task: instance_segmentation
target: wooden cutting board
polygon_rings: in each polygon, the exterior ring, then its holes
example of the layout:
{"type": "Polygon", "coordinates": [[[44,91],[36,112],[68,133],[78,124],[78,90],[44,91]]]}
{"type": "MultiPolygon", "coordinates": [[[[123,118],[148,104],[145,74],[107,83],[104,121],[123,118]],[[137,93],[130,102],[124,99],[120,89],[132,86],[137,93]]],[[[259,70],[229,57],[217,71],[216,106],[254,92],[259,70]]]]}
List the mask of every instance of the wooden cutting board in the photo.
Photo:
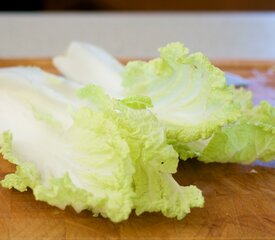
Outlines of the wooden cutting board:
{"type": "MultiPolygon", "coordinates": [[[[21,193],[14,190],[8,190],[0,187],[0,240],[29,239],[61,239],[155,239],[262,239],[275,239],[275,161],[266,164],[259,162],[246,166],[234,164],[206,164],[193,160],[179,163],[178,172],[175,177],[181,185],[195,185],[202,189],[205,199],[205,207],[201,209],[192,209],[191,213],[182,221],[166,218],[158,213],[147,213],[138,217],[133,213],[128,220],[118,224],[113,223],[100,217],[94,218],[87,210],[78,215],[70,208],[63,211],[42,202],[35,201],[31,191],[21,193]]],[[[275,62],[269,61],[262,62],[250,61],[214,61],[216,65],[224,70],[240,74],[245,77],[249,77],[252,83],[251,88],[256,94],[258,98],[264,98],[274,102],[275,74],[275,62]]],[[[35,65],[52,72],[57,72],[51,64],[49,59],[22,59],[20,60],[0,60],[0,67],[20,65],[35,65]]],[[[0,158],[0,180],[8,173],[13,172],[15,167],[0,158]]]]}

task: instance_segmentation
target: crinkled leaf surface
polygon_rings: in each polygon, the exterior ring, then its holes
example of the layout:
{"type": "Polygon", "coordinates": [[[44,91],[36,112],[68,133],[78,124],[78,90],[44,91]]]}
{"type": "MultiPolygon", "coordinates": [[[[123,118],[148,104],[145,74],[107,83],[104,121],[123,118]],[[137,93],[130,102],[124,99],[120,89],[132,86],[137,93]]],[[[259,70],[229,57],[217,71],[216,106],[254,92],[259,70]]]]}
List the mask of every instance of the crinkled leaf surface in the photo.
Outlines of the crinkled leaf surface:
{"type": "MultiPolygon", "coordinates": [[[[99,88],[96,95],[94,92],[95,86],[88,86],[80,91],[79,94],[82,98],[90,100],[93,103],[99,99],[105,98],[103,109],[106,115],[110,115],[118,125],[122,135],[129,145],[130,153],[135,169],[133,177],[133,186],[135,190],[134,207],[138,215],[144,212],[156,212],[161,211],[166,217],[176,217],[180,220],[189,212],[191,207],[202,207],[204,202],[201,191],[194,186],[181,187],[173,178],[171,174],[176,172],[178,161],[178,155],[174,150],[172,146],[167,144],[165,131],[162,125],[151,112],[143,108],[135,109],[130,108],[122,101],[111,101],[99,88]]],[[[137,104],[141,101],[138,99],[137,104]]]]}
{"type": "Polygon", "coordinates": [[[252,162],[258,159],[264,161],[269,161],[275,159],[275,108],[270,105],[266,102],[261,102],[260,105],[244,112],[242,118],[234,124],[230,124],[214,134],[214,135],[200,155],[199,160],[206,162],[233,162],[247,164],[252,162]]]}
{"type": "Polygon", "coordinates": [[[188,49],[179,43],[172,43],[160,49],[160,58],[155,59],[148,62],[136,61],[127,64],[123,77],[124,79],[123,84],[125,88],[125,95],[142,95],[149,96],[152,100],[154,107],[152,110],[161,122],[165,124],[167,128],[167,136],[173,144],[184,143],[207,138],[222,126],[237,119],[239,115],[239,106],[233,102],[233,97],[232,88],[227,86],[223,72],[212,65],[208,59],[203,54],[199,53],[189,54],[188,49]]]}
{"type": "Polygon", "coordinates": [[[269,161],[275,159],[275,110],[271,105],[264,101],[260,103],[260,105],[253,107],[252,98],[252,92],[242,89],[236,89],[234,92],[234,101],[239,103],[242,111],[241,117],[233,123],[227,124],[221,129],[215,132],[209,139],[192,142],[177,146],[181,159],[185,160],[189,157],[198,157],[199,161],[210,162],[232,162],[244,164],[248,164],[258,159],[265,161],[269,161]]]}
{"type": "Polygon", "coordinates": [[[116,100],[109,97],[99,88],[95,86],[89,86],[80,90],[78,94],[82,100],[71,100],[70,96],[75,87],[69,88],[64,93],[57,90],[63,82],[51,79],[51,83],[37,79],[41,72],[33,72],[33,79],[24,79],[25,69],[12,71],[12,77],[5,72],[0,79],[0,111],[6,111],[5,117],[0,116],[0,129],[2,133],[0,142],[1,152],[6,159],[17,165],[17,170],[14,174],[10,174],[1,182],[4,187],[10,188],[14,187],[20,191],[25,191],[28,187],[32,188],[36,199],[45,201],[52,205],[63,208],[70,204],[77,212],[86,209],[90,210],[96,215],[100,214],[116,222],[127,219],[132,209],[136,209],[137,214],[147,211],[160,211],[166,216],[181,219],[189,212],[191,207],[202,207],[203,199],[201,192],[194,186],[182,187],[177,184],[171,174],[177,171],[178,157],[172,146],[168,144],[163,126],[151,112],[145,108],[152,103],[145,97],[134,97],[123,100],[116,100]]]}
{"type": "Polygon", "coordinates": [[[1,141],[1,152],[6,159],[17,165],[16,173],[10,174],[2,181],[2,185],[9,188],[13,187],[24,192],[28,187],[32,188],[36,199],[45,201],[52,205],[63,208],[71,204],[77,212],[86,209],[92,210],[95,215],[100,214],[116,222],[127,219],[132,209],[134,193],[132,186],[132,177],[134,169],[130,156],[128,145],[121,136],[117,126],[112,120],[105,117],[101,112],[83,107],[68,111],[64,102],[65,95],[56,96],[47,88],[33,86],[31,81],[21,81],[22,75],[17,78],[0,78],[0,111],[6,113],[1,115],[0,119],[1,141]],[[41,117],[41,111],[45,115],[50,116],[49,118],[41,117]]]}

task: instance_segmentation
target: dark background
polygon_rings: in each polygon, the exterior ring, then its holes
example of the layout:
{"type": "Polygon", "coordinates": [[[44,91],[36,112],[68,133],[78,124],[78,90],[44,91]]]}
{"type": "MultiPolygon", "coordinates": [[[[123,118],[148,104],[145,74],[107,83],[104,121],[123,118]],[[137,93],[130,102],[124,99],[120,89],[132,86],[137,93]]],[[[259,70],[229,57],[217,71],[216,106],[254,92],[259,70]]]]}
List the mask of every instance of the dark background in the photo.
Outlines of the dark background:
{"type": "Polygon", "coordinates": [[[275,0],[142,0],[138,1],[130,0],[19,0],[0,0],[0,11],[75,11],[73,10],[82,11],[139,11],[195,11],[275,11],[275,0]]]}

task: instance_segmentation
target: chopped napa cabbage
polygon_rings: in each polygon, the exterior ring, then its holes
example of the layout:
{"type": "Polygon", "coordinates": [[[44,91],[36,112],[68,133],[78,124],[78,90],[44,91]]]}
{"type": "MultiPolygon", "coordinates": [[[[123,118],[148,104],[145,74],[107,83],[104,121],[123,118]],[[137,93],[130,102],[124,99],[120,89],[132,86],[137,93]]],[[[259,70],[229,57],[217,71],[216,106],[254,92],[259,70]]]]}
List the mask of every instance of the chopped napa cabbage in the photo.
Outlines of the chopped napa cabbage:
{"type": "Polygon", "coordinates": [[[71,205],[77,212],[87,209],[93,212],[95,216],[99,214],[116,222],[127,219],[132,209],[135,209],[137,214],[147,211],[160,211],[166,216],[181,219],[189,212],[191,207],[200,207],[204,204],[201,191],[194,186],[180,187],[171,174],[176,172],[178,161],[178,156],[171,145],[167,144],[164,127],[146,107],[152,105],[147,97],[132,97],[121,100],[110,99],[99,87],[91,86],[78,90],[78,98],[71,99],[73,93],[78,86],[71,85],[65,80],[41,71],[30,68],[12,68],[0,70],[0,111],[6,113],[0,116],[0,151],[7,160],[17,165],[16,173],[8,174],[1,182],[2,186],[22,191],[31,188],[36,199],[64,209],[67,205],[71,205]]]}
{"type": "Polygon", "coordinates": [[[251,92],[243,89],[235,90],[235,101],[240,103],[242,113],[241,117],[236,122],[225,125],[223,128],[217,131],[207,140],[200,140],[177,146],[180,157],[184,160],[191,156],[192,157],[197,157],[200,161],[207,162],[232,162],[244,164],[248,164],[258,159],[264,161],[269,161],[275,159],[275,108],[266,102],[262,102],[257,106],[253,107],[251,92]]]}
{"type": "MultiPolygon", "coordinates": [[[[227,87],[225,77],[232,80],[231,74],[227,76],[221,71],[212,65],[206,57],[200,53],[191,54],[181,43],[172,43],[160,49],[160,58],[155,59],[148,62],[138,61],[130,62],[122,72],[123,80],[123,93],[118,94],[132,98],[148,96],[152,101],[152,110],[158,118],[166,126],[168,139],[183,160],[196,157],[203,161],[214,161],[206,158],[214,154],[211,150],[222,149],[223,156],[216,157],[215,161],[248,163],[259,158],[263,159],[262,154],[252,153],[253,137],[259,134],[268,139],[274,139],[272,130],[261,132],[273,127],[272,123],[266,124],[265,121],[272,121],[271,114],[259,114],[263,107],[258,107],[258,112],[252,111],[253,105],[251,98],[251,92],[244,90],[237,90],[232,87],[227,87]],[[248,160],[243,159],[238,156],[229,156],[223,151],[235,151],[233,147],[229,145],[230,140],[237,142],[234,137],[242,139],[242,146],[239,152],[248,151],[251,155],[248,160]],[[225,143],[220,138],[225,135],[229,142],[225,143]],[[250,125],[245,124],[249,118],[250,125]],[[244,117],[250,113],[249,117],[244,117]],[[262,128],[258,129],[261,124],[262,128]]],[[[81,57],[79,49],[86,50],[79,43],[77,48],[71,49],[72,54],[63,58],[61,62],[77,60],[73,55],[78,55],[80,60],[85,62],[85,68],[95,69],[98,65],[87,58],[81,57]]],[[[110,79],[104,78],[104,72],[92,76],[86,71],[89,82],[95,82],[95,79],[102,82],[102,86],[109,94],[113,95],[107,84],[110,79]]],[[[70,68],[62,68],[56,64],[60,71],[70,78],[77,80],[78,76],[70,74],[70,68]]],[[[118,73],[111,65],[105,62],[105,67],[114,74],[118,73]]],[[[84,51],[91,58],[98,58],[102,60],[98,55],[90,51],[84,51]]],[[[141,105],[145,106],[144,101],[139,100],[141,105]]],[[[260,137],[255,141],[263,143],[260,137]]],[[[272,140],[269,149],[272,153],[272,140]]],[[[272,159],[272,157],[264,157],[265,160],[272,159]]],[[[116,76],[116,83],[121,82],[116,76]]],[[[132,100],[127,100],[130,107],[132,100]]],[[[77,63],[72,66],[78,69],[77,63]]]]}
{"type": "Polygon", "coordinates": [[[152,110],[161,122],[165,124],[167,128],[167,136],[173,144],[180,144],[201,139],[205,139],[210,136],[222,126],[237,119],[239,112],[238,105],[233,102],[233,97],[232,88],[227,86],[223,72],[212,65],[206,57],[200,53],[189,54],[189,50],[179,43],[172,43],[160,49],[160,58],[155,59],[148,62],[136,61],[128,63],[125,69],[123,83],[125,90],[125,95],[142,95],[149,96],[152,100],[154,107],[152,110]]]}
{"type": "MultiPolygon", "coordinates": [[[[166,217],[177,217],[177,219],[181,219],[189,212],[191,207],[199,207],[203,206],[203,198],[200,191],[194,186],[181,187],[174,179],[171,174],[176,172],[178,163],[178,155],[174,150],[172,146],[167,144],[164,127],[151,112],[145,109],[143,105],[137,107],[144,98],[140,99],[136,96],[137,104],[133,104],[135,109],[128,107],[129,100],[121,101],[111,101],[109,97],[104,94],[100,89],[89,86],[81,90],[79,94],[81,98],[86,99],[93,103],[100,100],[103,105],[102,111],[107,115],[111,115],[121,130],[121,134],[128,144],[130,150],[130,154],[135,168],[135,172],[133,176],[133,186],[135,190],[134,207],[138,215],[144,212],[156,212],[161,211],[166,217]]],[[[134,98],[130,97],[131,104],[134,98]]]]}
{"type": "Polygon", "coordinates": [[[275,159],[275,108],[263,101],[260,105],[244,112],[242,117],[235,123],[227,125],[215,133],[200,155],[198,160],[206,162],[233,162],[245,164],[248,164],[258,159],[266,162],[275,159]]]}
{"type": "MultiPolygon", "coordinates": [[[[76,110],[68,110],[64,101],[65,97],[61,95],[56,95],[46,87],[35,87],[41,81],[26,81],[22,79],[24,71],[19,74],[20,70],[17,69],[18,78],[0,78],[0,111],[5,113],[0,116],[0,130],[3,134],[0,141],[1,149],[4,158],[17,165],[16,173],[7,175],[1,183],[5,187],[13,187],[21,191],[25,191],[27,187],[32,188],[36,199],[44,201],[63,209],[66,205],[71,205],[78,212],[84,209],[92,210],[95,215],[100,214],[105,217],[109,217],[114,222],[127,219],[133,205],[134,192],[132,186],[132,176],[134,169],[130,156],[127,142],[121,137],[117,126],[112,120],[107,118],[100,112],[82,107],[76,110]],[[41,114],[51,116],[47,118],[40,118],[41,114]],[[37,110],[39,113],[37,118],[37,110]]],[[[33,72],[34,76],[39,73],[33,72]]]]}
{"type": "Polygon", "coordinates": [[[225,124],[234,121],[238,116],[239,112],[238,105],[233,102],[233,95],[231,89],[226,85],[226,81],[223,72],[212,65],[206,57],[202,53],[189,54],[188,49],[179,43],[172,43],[160,49],[160,58],[155,59],[148,62],[139,61],[129,62],[122,72],[122,67],[115,68],[108,62],[116,60],[109,55],[105,61],[98,53],[88,50],[88,48],[97,49],[100,53],[102,50],[98,49],[92,45],[87,44],[73,43],[68,49],[64,56],[61,56],[54,59],[55,66],[66,76],[71,79],[81,82],[88,82],[97,84],[103,87],[109,95],[116,97],[127,97],[135,95],[150,97],[154,106],[152,110],[161,122],[165,124],[167,128],[167,135],[171,143],[175,144],[193,141],[203,138],[207,138],[215,131],[225,124]],[[86,80],[82,81],[82,74],[86,76],[86,80]],[[104,71],[100,69],[103,64],[105,66],[104,71]],[[120,80],[117,73],[121,74],[120,80]]]}

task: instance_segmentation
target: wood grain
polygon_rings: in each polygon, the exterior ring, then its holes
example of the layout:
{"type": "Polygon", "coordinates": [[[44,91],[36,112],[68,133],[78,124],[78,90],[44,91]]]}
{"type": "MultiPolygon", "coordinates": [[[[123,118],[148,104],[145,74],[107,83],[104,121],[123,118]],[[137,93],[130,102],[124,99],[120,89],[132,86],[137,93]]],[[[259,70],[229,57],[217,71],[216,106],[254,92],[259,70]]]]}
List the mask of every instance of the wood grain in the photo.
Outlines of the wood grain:
{"type": "MultiPolygon", "coordinates": [[[[178,173],[174,176],[181,185],[195,184],[202,190],[206,200],[205,207],[201,209],[192,209],[191,213],[182,221],[166,218],[157,213],[147,213],[138,217],[133,213],[127,221],[116,224],[100,217],[94,218],[87,210],[77,215],[70,207],[63,211],[42,202],[35,201],[31,192],[20,193],[14,190],[8,190],[0,187],[0,240],[31,239],[130,239],[264,239],[275,239],[275,161],[267,164],[259,162],[246,166],[234,164],[206,164],[193,160],[179,163],[178,173]]],[[[275,74],[273,70],[274,62],[264,62],[215,61],[215,64],[225,70],[234,72],[250,78],[253,83],[262,78],[257,84],[261,84],[262,88],[271,90],[275,85],[275,74]]],[[[15,59],[11,60],[0,60],[0,66],[11,66],[18,65],[31,66],[35,65],[52,72],[57,72],[48,59],[15,59]]],[[[7,174],[14,171],[14,166],[6,162],[0,156],[0,180],[7,174]]],[[[267,98],[264,90],[260,89],[258,95],[267,98]]],[[[259,88],[253,88],[257,92],[259,88]]],[[[271,98],[275,97],[272,93],[271,98]]]]}

